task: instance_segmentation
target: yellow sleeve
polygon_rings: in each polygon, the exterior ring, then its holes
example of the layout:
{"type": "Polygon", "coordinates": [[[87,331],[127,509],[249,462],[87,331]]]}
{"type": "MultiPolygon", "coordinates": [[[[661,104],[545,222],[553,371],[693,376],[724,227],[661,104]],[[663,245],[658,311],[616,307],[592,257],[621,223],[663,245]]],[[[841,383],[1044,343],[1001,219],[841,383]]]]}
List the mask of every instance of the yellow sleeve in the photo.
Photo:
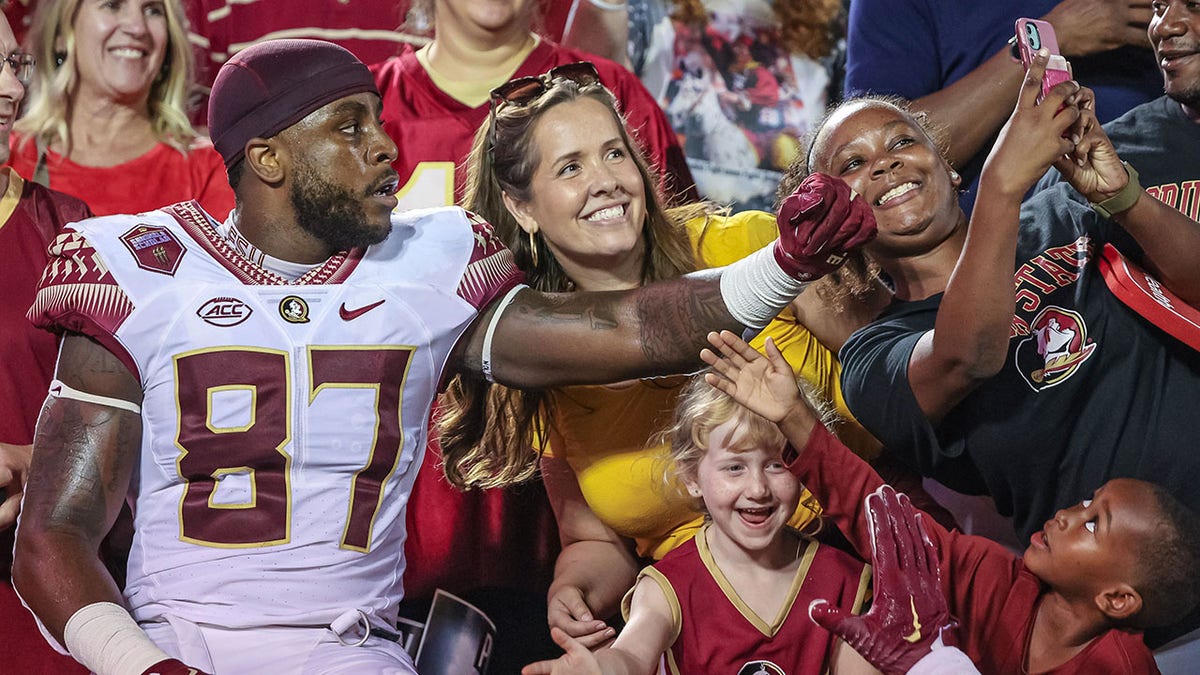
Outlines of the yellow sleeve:
{"type": "Polygon", "coordinates": [[[774,215],[760,211],[745,211],[728,216],[714,215],[698,217],[688,221],[687,226],[699,268],[706,268],[725,266],[750,254],[775,240],[779,234],[774,215]]]}

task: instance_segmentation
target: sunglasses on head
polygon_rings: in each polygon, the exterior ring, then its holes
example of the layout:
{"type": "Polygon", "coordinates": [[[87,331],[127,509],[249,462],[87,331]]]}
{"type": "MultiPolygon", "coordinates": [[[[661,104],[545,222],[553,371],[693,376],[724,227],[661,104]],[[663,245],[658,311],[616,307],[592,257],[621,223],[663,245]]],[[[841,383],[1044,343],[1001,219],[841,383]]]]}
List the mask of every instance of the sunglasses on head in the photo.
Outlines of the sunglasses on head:
{"type": "Polygon", "coordinates": [[[597,71],[592,63],[584,61],[555,67],[541,75],[523,77],[511,80],[491,91],[490,98],[493,109],[505,105],[525,106],[530,104],[547,91],[558,81],[569,80],[580,86],[586,86],[599,83],[600,79],[597,71]]]}

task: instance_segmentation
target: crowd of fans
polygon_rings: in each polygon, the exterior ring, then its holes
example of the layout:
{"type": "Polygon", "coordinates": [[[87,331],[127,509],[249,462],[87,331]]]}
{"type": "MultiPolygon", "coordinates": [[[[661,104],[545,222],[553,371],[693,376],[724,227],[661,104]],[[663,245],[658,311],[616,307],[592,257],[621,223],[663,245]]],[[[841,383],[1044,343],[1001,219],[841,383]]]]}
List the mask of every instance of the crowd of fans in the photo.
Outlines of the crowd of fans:
{"type": "Polygon", "coordinates": [[[356,672],[486,672],[1189,673],[1200,654],[1200,474],[1190,416],[1200,397],[1200,10],[1189,0],[1009,0],[984,6],[937,0],[354,0],[278,4],[263,0],[7,0],[0,30],[0,338],[0,566],[0,673],[356,672]],[[1027,71],[1015,56],[1013,23],[1022,16],[1049,21],[1075,78],[1043,92],[1044,52],[1027,71]],[[486,619],[431,665],[437,604],[446,591],[486,619]]]}

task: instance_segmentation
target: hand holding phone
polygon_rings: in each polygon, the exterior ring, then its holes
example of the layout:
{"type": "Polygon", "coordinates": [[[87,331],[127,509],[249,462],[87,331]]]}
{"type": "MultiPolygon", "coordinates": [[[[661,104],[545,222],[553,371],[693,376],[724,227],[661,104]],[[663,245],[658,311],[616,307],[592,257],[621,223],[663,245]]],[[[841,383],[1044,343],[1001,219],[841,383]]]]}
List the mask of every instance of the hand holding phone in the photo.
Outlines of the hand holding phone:
{"type": "Polygon", "coordinates": [[[1024,18],[1016,20],[1016,40],[1022,63],[1025,69],[1029,69],[1037,52],[1044,47],[1051,53],[1042,82],[1041,94],[1038,98],[1039,103],[1053,87],[1062,82],[1071,80],[1072,76],[1069,63],[1060,53],[1055,32],[1052,25],[1046,21],[1024,18]]]}

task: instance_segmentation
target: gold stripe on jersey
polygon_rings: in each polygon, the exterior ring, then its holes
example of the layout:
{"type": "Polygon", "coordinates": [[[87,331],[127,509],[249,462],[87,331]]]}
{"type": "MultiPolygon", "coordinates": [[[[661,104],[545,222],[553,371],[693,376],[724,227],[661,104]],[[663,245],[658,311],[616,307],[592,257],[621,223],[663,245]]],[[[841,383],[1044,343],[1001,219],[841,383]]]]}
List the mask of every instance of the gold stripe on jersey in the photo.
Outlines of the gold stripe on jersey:
{"type": "Polygon", "coordinates": [[[8,186],[4,194],[0,199],[0,228],[4,227],[11,217],[20,201],[24,186],[24,179],[14,170],[10,167],[4,167],[2,170],[8,174],[8,186]]]}
{"type": "Polygon", "coordinates": [[[695,539],[700,559],[730,602],[760,633],[769,638],[774,637],[788,617],[815,557],[819,544],[787,529],[779,534],[784,537],[789,532],[800,539],[801,551],[798,551],[800,563],[784,600],[772,622],[767,623],[742,600],[733,586],[716,563],[707,544],[706,533],[713,526],[710,522],[696,535],[695,539]]]}

